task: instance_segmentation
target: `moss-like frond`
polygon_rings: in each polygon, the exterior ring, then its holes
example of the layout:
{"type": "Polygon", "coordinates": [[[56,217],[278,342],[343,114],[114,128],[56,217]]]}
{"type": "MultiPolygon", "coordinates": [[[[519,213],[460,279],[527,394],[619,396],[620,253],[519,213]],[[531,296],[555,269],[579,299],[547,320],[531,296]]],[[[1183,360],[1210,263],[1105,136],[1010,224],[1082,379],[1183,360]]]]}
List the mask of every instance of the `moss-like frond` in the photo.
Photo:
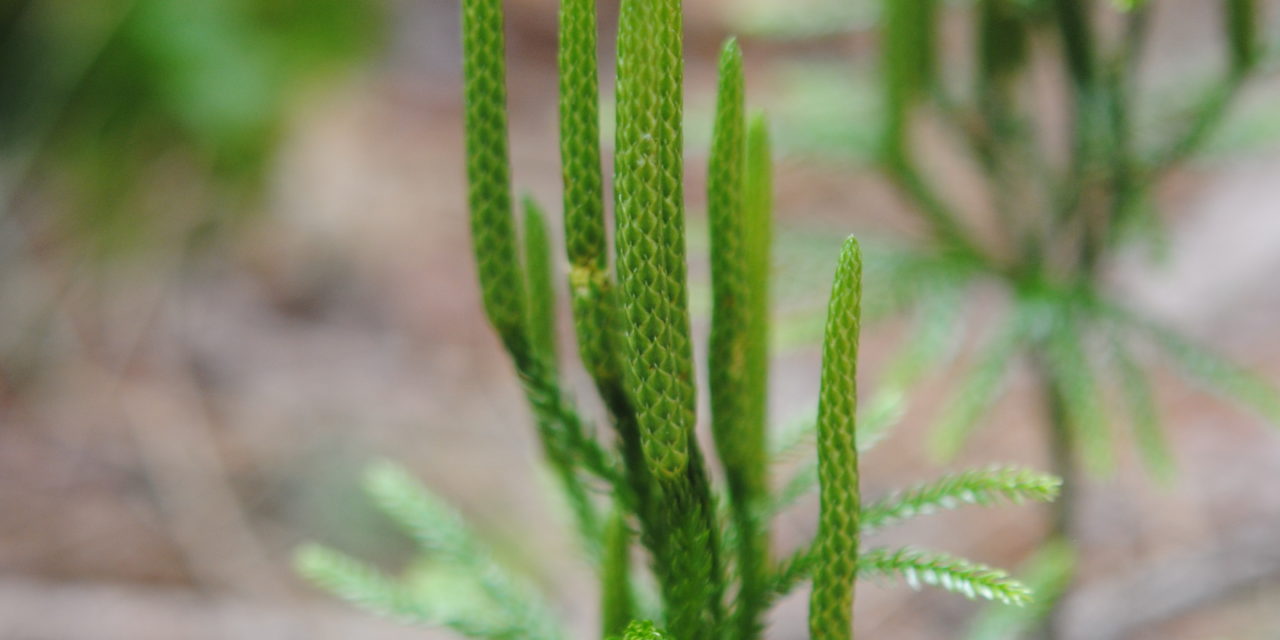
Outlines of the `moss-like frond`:
{"type": "Polygon", "coordinates": [[[901,576],[915,590],[923,584],[940,588],[963,595],[970,599],[986,599],[1012,605],[1022,606],[1030,602],[1032,595],[1030,589],[1001,570],[941,553],[908,548],[893,550],[880,548],[871,550],[861,555],[858,560],[858,577],[869,578],[888,576],[901,576]]]}
{"type": "Polygon", "coordinates": [[[1024,582],[1035,594],[1034,600],[1026,606],[1020,607],[989,606],[975,619],[965,640],[1005,640],[1012,638],[1024,637],[1051,614],[1053,607],[1070,585],[1075,575],[1077,559],[1075,548],[1067,541],[1055,538],[1043,545],[1018,571],[1024,582]]]}
{"type": "Polygon", "coordinates": [[[323,546],[311,544],[301,547],[295,554],[295,569],[309,582],[366,611],[406,624],[447,628],[467,637],[488,640],[513,640],[517,638],[556,640],[557,635],[548,635],[542,630],[513,623],[507,612],[493,607],[489,601],[484,607],[465,613],[437,605],[401,581],[390,577],[373,567],[350,556],[323,546]]]}
{"type": "Polygon", "coordinates": [[[375,568],[352,557],[324,546],[309,544],[299,548],[295,553],[294,565],[299,574],[308,581],[340,598],[372,613],[410,624],[440,624],[439,617],[415,600],[411,591],[375,568]]]}
{"type": "Polygon", "coordinates": [[[374,465],[366,474],[365,489],[377,507],[413,538],[422,550],[441,554],[474,576],[482,590],[511,624],[540,639],[559,636],[558,624],[547,606],[536,592],[498,563],[452,507],[430,492],[405,471],[392,463],[383,462],[374,465]]]}
{"type": "Polygon", "coordinates": [[[1025,501],[1050,502],[1058,496],[1062,482],[1060,478],[1017,467],[995,467],[987,469],[968,471],[949,475],[885,497],[864,508],[860,522],[864,533],[916,516],[967,505],[987,506],[1003,501],[1018,503],[1025,501]]]}

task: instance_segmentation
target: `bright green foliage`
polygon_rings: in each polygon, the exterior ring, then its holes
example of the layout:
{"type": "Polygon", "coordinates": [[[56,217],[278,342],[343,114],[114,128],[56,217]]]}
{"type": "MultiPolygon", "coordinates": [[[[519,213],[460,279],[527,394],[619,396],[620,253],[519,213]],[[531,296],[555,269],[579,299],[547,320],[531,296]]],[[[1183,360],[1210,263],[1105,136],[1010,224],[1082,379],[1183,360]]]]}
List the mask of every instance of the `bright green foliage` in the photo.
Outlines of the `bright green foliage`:
{"type": "Polygon", "coordinates": [[[753,283],[747,245],[748,225],[744,205],[745,135],[742,54],[736,42],[731,40],[725,46],[720,57],[720,86],[708,175],[708,208],[713,306],[709,344],[709,378],[712,430],[719,455],[724,462],[730,488],[737,501],[763,491],[763,426],[755,423],[764,416],[748,416],[746,387],[749,317],[753,283]]]}
{"type": "Polygon", "coordinates": [[[772,167],[768,124],[763,114],[754,114],[748,123],[746,147],[746,167],[744,177],[744,213],[746,229],[746,246],[749,277],[752,287],[749,306],[747,337],[745,391],[751,398],[748,402],[746,413],[763,425],[767,415],[767,392],[769,349],[771,328],[770,304],[773,231],[772,227],[773,205],[772,167]]]}
{"type": "Polygon", "coordinates": [[[761,610],[769,541],[757,520],[755,509],[767,492],[764,443],[767,346],[767,267],[762,264],[768,251],[767,229],[757,229],[757,222],[767,218],[766,193],[760,193],[768,172],[758,157],[750,172],[756,192],[749,207],[745,180],[748,173],[742,51],[735,40],[726,42],[720,58],[719,94],[708,175],[708,214],[710,229],[713,308],[709,346],[709,379],[712,434],[725,471],[738,549],[736,557],[740,585],[735,624],[744,638],[753,635],[760,622],[755,617],[761,610]]]}
{"type": "Polygon", "coordinates": [[[852,637],[852,609],[858,565],[859,523],[860,504],[856,434],[857,392],[857,367],[861,290],[861,251],[856,239],[850,238],[843,247],[829,305],[824,345],[818,419],[818,451],[821,505],[819,526],[815,548],[818,563],[814,577],[809,616],[810,636],[816,640],[836,640],[852,637]]]}
{"type": "Polygon", "coordinates": [[[721,621],[721,569],[708,478],[694,435],[696,397],[688,305],[684,233],[682,103],[682,21],[680,0],[623,0],[619,22],[615,180],[617,264],[620,306],[624,320],[625,369],[647,467],[655,478],[656,496],[663,510],[651,523],[669,532],[662,541],[655,540],[656,569],[666,602],[668,628],[683,640],[705,640],[714,636],[721,621]]]}
{"type": "Polygon", "coordinates": [[[996,468],[963,472],[942,477],[938,480],[892,494],[865,507],[862,512],[861,529],[865,533],[908,518],[966,505],[988,506],[1002,500],[1019,503],[1025,500],[1049,502],[1057,496],[1061,483],[1058,478],[1015,467],[996,468]]]}
{"type": "MultiPolygon", "coordinates": [[[[851,638],[854,582],[859,575],[902,573],[971,595],[1018,603],[1018,585],[990,569],[934,554],[871,554],[866,567],[859,566],[859,531],[957,502],[989,505],[998,497],[1048,499],[1051,480],[1014,470],[977,472],[897,494],[863,512],[858,481],[857,365],[862,283],[862,249],[853,237],[843,247],[829,306],[816,425],[817,464],[775,493],[770,484],[765,442],[769,363],[772,185],[767,125],[760,115],[747,122],[742,52],[732,39],[723,50],[708,186],[713,291],[712,336],[708,350],[712,429],[726,487],[715,487],[695,432],[696,399],[688,297],[682,169],[681,12],[679,0],[623,0],[619,25],[616,158],[614,162],[616,275],[608,273],[600,159],[594,2],[562,0],[560,37],[561,143],[570,295],[582,364],[594,381],[617,439],[607,444],[582,419],[562,389],[555,353],[555,268],[546,218],[530,200],[525,203],[523,254],[509,202],[501,65],[501,14],[493,0],[464,0],[468,150],[474,244],[486,309],[520,376],[547,462],[567,500],[582,542],[600,580],[601,636],[649,640],[668,637],[642,618],[656,619],[678,640],[757,640],[764,636],[763,619],[774,600],[813,575],[811,622],[814,638],[851,638]],[[768,532],[771,515],[820,485],[821,512],[817,539],[777,561],[771,557],[768,532]],[[649,584],[655,585],[662,603],[650,606],[649,584]],[[648,575],[632,561],[646,558],[648,575]]],[[[494,560],[452,510],[392,466],[374,468],[366,487],[376,505],[414,538],[424,558],[394,580],[338,553],[307,548],[299,567],[313,581],[375,612],[422,624],[444,625],[474,637],[549,640],[562,636],[546,606],[494,560]]],[[[901,416],[901,393],[939,350],[934,339],[893,366],[868,434],[873,441],[901,416]]],[[[792,449],[811,441],[801,433],[792,449]]]]}
{"type": "Polygon", "coordinates": [[[607,245],[605,228],[603,179],[600,147],[599,96],[596,7],[594,0],[563,0],[559,14],[558,62],[560,90],[559,118],[565,208],[567,252],[573,267],[603,272],[606,265],[607,245]]]}
{"type": "Polygon", "coordinates": [[[560,96],[561,159],[565,202],[564,219],[572,310],[581,359],[613,419],[619,438],[630,497],[641,517],[648,521],[652,488],[635,413],[625,387],[621,351],[624,345],[614,283],[608,271],[601,153],[595,0],[566,0],[561,3],[558,57],[560,96]]]}
{"type": "Polygon", "coordinates": [[[635,621],[627,627],[622,637],[623,640],[673,640],[672,637],[658,630],[652,622],[644,621],[635,621]]]}
{"type": "Polygon", "coordinates": [[[517,360],[528,357],[525,312],[525,285],[521,273],[515,224],[513,219],[507,134],[502,0],[465,0],[462,7],[467,170],[473,246],[485,309],[493,326],[517,360]]]}
{"type": "Polygon", "coordinates": [[[626,413],[618,351],[621,339],[616,330],[616,309],[612,281],[608,273],[602,168],[600,146],[599,99],[595,1],[591,0],[566,0],[561,4],[559,47],[561,152],[565,207],[564,216],[571,297],[580,353],[584,364],[615,413],[626,413]]]}
{"type": "Polygon", "coordinates": [[[772,227],[772,180],[767,123],[762,115],[755,115],[748,124],[744,181],[744,216],[747,277],[750,283],[747,301],[743,387],[741,439],[750,442],[749,456],[744,460],[747,496],[735,504],[739,545],[738,572],[740,579],[735,623],[740,638],[753,638],[761,635],[762,615],[767,608],[766,568],[770,560],[770,539],[767,520],[761,521],[758,514],[759,505],[767,503],[769,479],[766,440],[767,427],[770,327],[770,290],[772,227]]]}
{"type": "Polygon", "coordinates": [[[574,456],[585,456],[587,469],[598,476],[612,477],[604,452],[588,437],[585,425],[565,403],[551,362],[536,350],[526,294],[525,279],[518,252],[519,244],[511,204],[510,170],[507,145],[503,19],[500,0],[465,0],[462,13],[467,164],[473,246],[485,309],[491,322],[514,361],[534,413],[544,450],[566,491],[582,532],[589,541],[598,540],[600,523],[573,463],[574,456]]]}
{"type": "Polygon", "coordinates": [[[628,0],[622,3],[618,46],[616,194],[618,280],[621,306],[626,320],[627,369],[644,443],[644,453],[651,468],[665,481],[680,477],[689,466],[689,449],[694,419],[695,399],[684,255],[681,112],[682,90],[681,16],[678,0],[628,0]]]}
{"type": "Polygon", "coordinates": [[[1003,571],[943,554],[907,548],[898,550],[874,549],[862,554],[858,560],[858,573],[860,577],[871,578],[886,575],[900,575],[915,589],[921,584],[938,587],[975,599],[980,598],[1012,605],[1024,605],[1031,601],[1031,593],[1024,585],[1012,579],[1003,571]]]}
{"type": "Polygon", "coordinates": [[[557,357],[555,311],[555,292],[554,288],[551,243],[544,214],[535,201],[527,196],[524,200],[525,222],[525,257],[528,293],[528,315],[531,346],[539,359],[551,369],[555,369],[557,357]]]}

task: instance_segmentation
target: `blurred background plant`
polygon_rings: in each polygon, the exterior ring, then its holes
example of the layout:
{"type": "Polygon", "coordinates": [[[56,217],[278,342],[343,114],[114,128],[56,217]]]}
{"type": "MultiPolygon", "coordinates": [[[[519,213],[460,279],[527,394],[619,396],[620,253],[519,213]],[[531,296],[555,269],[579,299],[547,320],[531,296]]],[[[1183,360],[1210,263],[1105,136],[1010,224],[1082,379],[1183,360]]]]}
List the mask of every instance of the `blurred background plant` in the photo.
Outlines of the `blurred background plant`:
{"type": "MultiPolygon", "coordinates": [[[[1127,425],[1144,464],[1155,478],[1168,482],[1175,469],[1149,379],[1157,361],[1170,364],[1185,378],[1280,426],[1280,394],[1274,385],[1133,309],[1113,288],[1107,276],[1121,257],[1136,250],[1158,257],[1167,250],[1166,229],[1155,194],[1170,173],[1217,141],[1239,93],[1252,80],[1275,71],[1275,52],[1264,3],[1248,0],[1210,2],[1219,31],[1219,68],[1180,69],[1164,81],[1174,86],[1150,88],[1145,58],[1155,13],[1170,8],[1160,2],[1102,2],[1066,0],[980,0],[955,4],[932,0],[891,0],[857,5],[818,1],[812,11],[765,2],[739,15],[743,27],[777,39],[826,37],[851,32],[877,36],[879,65],[849,82],[832,81],[830,70],[808,69],[797,75],[794,125],[803,133],[783,138],[826,154],[836,149],[879,170],[895,187],[924,232],[920,242],[887,246],[878,263],[885,288],[884,311],[915,313],[929,318],[905,349],[928,364],[914,368],[921,374],[956,352],[966,313],[959,308],[978,298],[983,309],[1001,305],[994,329],[987,328],[932,433],[932,450],[942,461],[955,457],[999,399],[1007,378],[1025,363],[1037,378],[1045,440],[1054,472],[1067,479],[1049,534],[1049,546],[1073,545],[1081,509],[1076,497],[1087,473],[1097,480],[1112,477],[1116,463],[1114,423],[1127,425]],[[939,155],[969,163],[984,186],[977,198],[955,195],[933,168],[939,155]],[[962,31],[970,55],[957,55],[947,35],[962,31]],[[841,104],[843,119],[833,123],[821,107],[841,104]],[[843,87],[853,87],[849,102],[832,99],[843,87]],[[1002,295],[998,303],[981,294],[993,285],[1002,295]],[[880,103],[870,106],[857,95],[875,95],[880,103]]],[[[1064,560],[1046,582],[1068,589],[1070,564],[1064,560]]],[[[1268,128],[1245,122],[1254,140],[1268,128]]],[[[1049,619],[1039,633],[1058,638],[1049,619]]],[[[1052,614],[1052,605],[1031,610],[1031,614],[1052,614]]]]}
{"type": "Polygon", "coordinates": [[[6,88],[0,100],[0,151],[5,157],[0,192],[6,218],[24,188],[59,194],[55,218],[41,220],[39,232],[69,235],[91,255],[103,256],[140,246],[179,215],[214,224],[252,208],[284,126],[310,91],[372,53],[382,29],[379,0],[110,0],[88,3],[47,0],[11,0],[0,10],[0,80],[6,88]],[[159,207],[150,191],[177,181],[189,196],[184,207],[159,207]]]}

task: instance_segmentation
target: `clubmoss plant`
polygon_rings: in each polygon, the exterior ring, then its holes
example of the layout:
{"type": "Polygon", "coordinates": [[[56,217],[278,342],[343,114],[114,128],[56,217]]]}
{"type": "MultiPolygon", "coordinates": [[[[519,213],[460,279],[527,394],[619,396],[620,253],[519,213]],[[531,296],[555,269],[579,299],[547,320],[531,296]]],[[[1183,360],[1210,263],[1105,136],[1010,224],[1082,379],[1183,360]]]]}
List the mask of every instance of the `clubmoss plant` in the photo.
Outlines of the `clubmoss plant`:
{"type": "MultiPolygon", "coordinates": [[[[714,310],[708,351],[711,430],[725,485],[717,487],[696,436],[697,392],[688,302],[683,181],[681,8],[679,0],[622,0],[618,40],[617,135],[614,174],[616,268],[609,270],[599,132],[594,0],[564,0],[560,10],[561,131],[569,289],[580,358],[604,401],[610,431],[589,428],[563,390],[554,342],[555,310],[548,234],[540,208],[526,200],[523,244],[514,221],[506,144],[501,0],[463,0],[468,168],[473,239],[485,309],[523,384],[548,464],[559,482],[600,581],[601,637],[643,640],[752,640],[763,636],[763,616],[773,602],[812,576],[810,634],[818,640],[853,638],[854,584],[858,577],[895,576],[979,598],[1020,605],[1030,600],[1030,590],[1001,571],[940,553],[906,548],[861,548],[861,537],[905,518],[966,504],[1053,500],[1059,481],[1021,469],[995,468],[950,476],[863,505],[858,480],[861,431],[857,411],[857,359],[861,317],[862,249],[853,237],[841,249],[830,304],[822,358],[816,473],[821,508],[816,540],[775,560],[768,532],[771,517],[816,483],[792,480],[781,492],[772,488],[766,418],[771,186],[767,128],[763,117],[746,118],[742,51],[733,39],[723,46],[708,184],[714,310]],[[635,557],[644,557],[651,580],[643,580],[635,557]],[[657,586],[657,607],[644,588],[657,586]]],[[[397,580],[324,546],[306,546],[298,555],[299,571],[321,586],[376,613],[481,638],[558,638],[562,627],[536,592],[499,564],[452,510],[390,463],[381,463],[365,479],[373,502],[417,541],[425,558],[397,580]]]]}
{"type": "MultiPolygon", "coordinates": [[[[1143,0],[1109,3],[1069,0],[979,0],[970,14],[976,45],[971,88],[956,87],[956,72],[939,73],[937,60],[902,62],[901,49],[933,54],[920,40],[934,40],[938,22],[933,0],[886,0],[881,74],[887,112],[880,165],[931,232],[932,244],[917,257],[953,274],[938,281],[947,296],[977,283],[997,283],[1012,301],[1002,326],[987,343],[935,432],[934,450],[949,457],[967,442],[1020,354],[1030,363],[1041,386],[1053,469],[1073,486],[1084,471],[1103,477],[1115,466],[1112,406],[1126,413],[1141,457],[1155,476],[1169,478],[1174,460],[1161,429],[1143,355],[1163,356],[1188,377],[1280,425],[1280,395],[1269,384],[1141,315],[1105,287],[1107,268],[1135,241],[1161,242],[1161,223],[1153,192],[1165,177],[1202,147],[1224,119],[1231,101],[1262,63],[1260,3],[1255,0],[1222,0],[1213,4],[1220,15],[1224,63],[1201,96],[1178,117],[1155,118],[1135,93],[1153,14],[1163,3],[1143,0]],[[911,147],[911,125],[930,113],[951,129],[984,176],[997,233],[977,233],[974,216],[962,211],[921,172],[911,147]],[[1068,148],[1057,149],[1040,134],[1049,127],[1029,89],[1037,60],[1060,66],[1070,118],[1065,127],[1068,148]],[[1108,17],[1122,26],[1108,35],[1099,24],[1108,17]],[[910,13],[913,25],[903,28],[898,13],[910,13]]],[[[1068,491],[1058,503],[1054,534],[1066,537],[1075,527],[1074,493],[1068,491]]]]}

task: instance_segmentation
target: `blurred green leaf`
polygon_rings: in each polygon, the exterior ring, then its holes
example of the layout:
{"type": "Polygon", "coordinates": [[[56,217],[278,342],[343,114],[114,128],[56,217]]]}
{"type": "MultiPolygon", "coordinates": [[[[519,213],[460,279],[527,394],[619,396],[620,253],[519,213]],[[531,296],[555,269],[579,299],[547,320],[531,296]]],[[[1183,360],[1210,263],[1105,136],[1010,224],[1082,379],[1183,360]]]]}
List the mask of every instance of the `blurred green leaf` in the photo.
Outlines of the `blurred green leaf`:
{"type": "Polygon", "coordinates": [[[14,36],[0,41],[0,79],[10,89],[0,96],[1,130],[19,132],[0,140],[0,154],[29,154],[37,161],[5,180],[16,183],[52,181],[69,192],[67,226],[98,251],[126,248],[145,238],[151,228],[170,221],[175,215],[162,204],[181,194],[185,202],[181,216],[198,219],[256,194],[286,119],[309,87],[372,50],[380,32],[381,0],[104,0],[67,10],[67,2],[31,2],[9,25],[14,36]]]}
{"type": "Polygon", "coordinates": [[[777,0],[743,0],[734,4],[728,16],[736,32],[779,39],[803,39],[841,34],[853,30],[873,26],[879,15],[879,6],[873,2],[850,2],[846,0],[801,0],[797,2],[781,2],[777,0]]]}
{"type": "Polygon", "coordinates": [[[964,375],[959,388],[944,407],[935,427],[930,442],[930,447],[936,457],[947,460],[958,454],[983,416],[987,414],[998,399],[1001,386],[1008,374],[1015,356],[1021,348],[1029,327],[1023,314],[1014,314],[1012,318],[1008,319],[980,349],[975,358],[975,364],[964,375]]]}
{"type": "Polygon", "coordinates": [[[1055,312],[1044,355],[1051,378],[1051,384],[1056,387],[1069,428],[1076,443],[1078,454],[1094,473],[1104,475],[1113,470],[1115,463],[1110,431],[1102,395],[1098,385],[1098,375],[1087,357],[1091,346],[1070,304],[1061,304],[1055,312]]]}
{"type": "Polygon", "coordinates": [[[1113,334],[1111,342],[1111,354],[1120,383],[1119,387],[1128,409],[1136,446],[1149,471],[1161,482],[1171,482],[1176,471],[1174,460],[1165,436],[1149,380],[1123,339],[1113,334]]]}
{"type": "Polygon", "coordinates": [[[809,62],[803,65],[787,66],[780,70],[776,103],[769,109],[778,134],[776,138],[778,148],[781,153],[810,154],[867,163],[875,158],[882,118],[882,106],[876,98],[875,79],[870,69],[846,64],[809,62]]]}
{"type": "Polygon", "coordinates": [[[1117,328],[1152,344],[1186,377],[1226,399],[1253,410],[1273,425],[1280,426],[1280,390],[1271,382],[1161,325],[1113,304],[1104,307],[1104,313],[1117,324],[1117,328]]]}

